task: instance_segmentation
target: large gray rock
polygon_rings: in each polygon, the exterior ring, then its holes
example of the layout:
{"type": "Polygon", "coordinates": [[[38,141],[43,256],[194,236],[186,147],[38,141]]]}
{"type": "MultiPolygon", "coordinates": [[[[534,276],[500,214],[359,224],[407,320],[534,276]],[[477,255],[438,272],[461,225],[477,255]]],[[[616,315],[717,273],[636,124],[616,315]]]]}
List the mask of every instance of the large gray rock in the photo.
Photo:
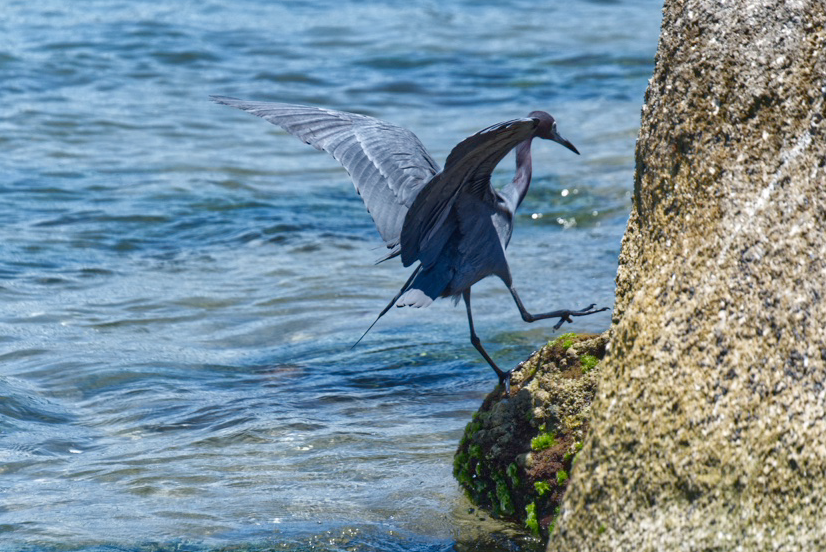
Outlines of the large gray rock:
{"type": "Polygon", "coordinates": [[[823,550],[826,545],[826,134],[826,2],[822,0],[667,0],[655,71],[646,94],[638,143],[634,206],[622,247],[612,339],[592,412],[591,431],[575,467],[550,550],[628,551],[669,550],[823,550]]]}

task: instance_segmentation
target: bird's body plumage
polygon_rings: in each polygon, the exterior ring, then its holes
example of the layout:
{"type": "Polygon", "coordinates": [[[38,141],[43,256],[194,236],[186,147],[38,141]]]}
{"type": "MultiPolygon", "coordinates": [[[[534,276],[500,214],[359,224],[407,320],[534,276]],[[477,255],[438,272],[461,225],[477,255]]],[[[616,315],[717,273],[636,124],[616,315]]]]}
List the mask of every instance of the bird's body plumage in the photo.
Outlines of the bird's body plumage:
{"type": "Polygon", "coordinates": [[[564,310],[533,316],[525,310],[515,291],[505,254],[512,233],[514,212],[524,198],[531,181],[530,146],[534,137],[552,139],[578,153],[570,143],[557,134],[555,120],[545,112],[532,112],[528,117],[495,124],[463,140],[448,155],[444,169],[440,169],[416,136],[408,130],[368,116],[321,108],[281,103],[254,102],[214,96],[213,101],[238,108],[263,118],[318,149],[330,153],[349,173],[389,251],[382,261],[400,255],[404,266],[420,263],[400,291],[378,316],[377,321],[393,306],[425,307],[438,297],[463,297],[467,306],[472,342],[494,369],[501,380],[506,376],[487,355],[475,334],[470,313],[470,287],[489,275],[497,275],[510,290],[525,321],[560,316],[560,324],[572,316],[591,315],[593,306],[581,311],[564,310]],[[490,180],[493,169],[513,148],[517,148],[517,175],[500,193],[492,187],[490,180]]]}

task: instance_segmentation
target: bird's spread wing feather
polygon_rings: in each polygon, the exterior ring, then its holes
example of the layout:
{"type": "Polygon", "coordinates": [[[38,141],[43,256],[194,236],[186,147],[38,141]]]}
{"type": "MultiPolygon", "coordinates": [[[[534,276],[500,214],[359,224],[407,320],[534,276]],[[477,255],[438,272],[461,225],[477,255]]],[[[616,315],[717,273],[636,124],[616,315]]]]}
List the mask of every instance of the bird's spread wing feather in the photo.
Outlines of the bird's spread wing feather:
{"type": "Polygon", "coordinates": [[[213,101],[238,108],[260,117],[280,127],[317,149],[330,153],[349,173],[357,191],[361,196],[381,236],[392,251],[386,258],[398,255],[402,226],[407,212],[421,189],[439,170],[438,166],[415,135],[411,132],[395,125],[367,116],[301,105],[267,102],[244,101],[226,97],[212,96],[213,101]]]}
{"type": "Polygon", "coordinates": [[[454,202],[461,192],[494,199],[490,183],[490,177],[493,170],[506,154],[521,142],[531,137],[539,121],[533,118],[523,118],[499,123],[470,136],[454,147],[447,159],[444,170],[432,178],[420,191],[407,212],[401,234],[401,253],[403,265],[408,266],[418,260],[427,268],[435,263],[447,241],[453,233],[455,221],[449,214],[454,202]]]}

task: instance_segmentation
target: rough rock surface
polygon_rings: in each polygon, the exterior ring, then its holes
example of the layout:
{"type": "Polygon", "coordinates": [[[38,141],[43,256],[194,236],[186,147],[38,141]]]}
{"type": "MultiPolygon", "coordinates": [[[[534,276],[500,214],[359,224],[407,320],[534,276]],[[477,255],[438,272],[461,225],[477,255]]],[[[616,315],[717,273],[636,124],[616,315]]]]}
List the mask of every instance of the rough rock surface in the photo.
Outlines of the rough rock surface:
{"type": "Polygon", "coordinates": [[[647,89],[637,150],[634,206],[622,247],[612,339],[592,411],[591,430],[577,461],[550,550],[628,551],[693,550],[822,550],[826,543],[826,120],[826,3],[822,0],[666,0],[655,71],[647,89]]]}
{"type": "Polygon", "coordinates": [[[514,370],[509,394],[500,385],[488,396],[467,427],[454,458],[454,475],[473,503],[498,518],[508,519],[527,526],[536,534],[546,536],[567,485],[569,471],[586,433],[591,404],[596,390],[600,368],[599,359],[604,356],[608,336],[563,334],[545,346],[514,370]]]}

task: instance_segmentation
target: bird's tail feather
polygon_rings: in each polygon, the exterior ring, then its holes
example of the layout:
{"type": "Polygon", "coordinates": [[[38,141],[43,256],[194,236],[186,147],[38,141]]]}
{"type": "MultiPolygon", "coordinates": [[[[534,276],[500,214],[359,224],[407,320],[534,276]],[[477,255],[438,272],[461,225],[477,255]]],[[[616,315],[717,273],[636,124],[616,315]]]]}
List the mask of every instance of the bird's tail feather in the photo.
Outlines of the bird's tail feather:
{"type": "Polygon", "coordinates": [[[375,325],[382,316],[384,316],[407,290],[415,278],[421,270],[421,264],[411,275],[396,295],[379,314],[372,324],[367,329],[362,335],[351,347],[351,349],[355,348],[360,342],[375,325]]]}

